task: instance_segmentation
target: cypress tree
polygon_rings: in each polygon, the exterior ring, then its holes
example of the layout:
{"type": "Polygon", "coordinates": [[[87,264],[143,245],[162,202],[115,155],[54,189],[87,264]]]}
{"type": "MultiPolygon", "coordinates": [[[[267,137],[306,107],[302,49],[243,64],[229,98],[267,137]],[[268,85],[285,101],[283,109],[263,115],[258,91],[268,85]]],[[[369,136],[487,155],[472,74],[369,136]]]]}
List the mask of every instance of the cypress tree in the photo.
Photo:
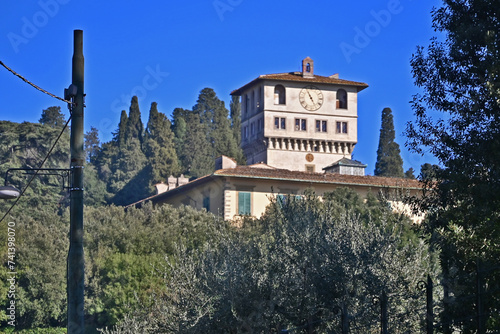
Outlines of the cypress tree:
{"type": "Polygon", "coordinates": [[[124,144],[126,139],[126,135],[128,124],[128,118],[127,114],[125,110],[122,110],[120,118],[120,123],[119,123],[117,132],[114,135],[114,140],[116,143],[118,147],[124,147],[124,144]]]}
{"type": "Polygon", "coordinates": [[[165,114],[158,112],[157,107],[157,102],[152,102],[145,135],[145,149],[150,171],[150,185],[164,181],[171,175],[179,173],[180,168],[174,144],[174,135],[171,129],[171,124],[165,114]]]}
{"type": "Polygon", "coordinates": [[[88,162],[95,163],[96,159],[99,154],[100,146],[100,142],[97,128],[93,127],[91,127],[91,128],[85,135],[85,139],[84,146],[86,153],[88,162]]]}
{"type": "Polygon", "coordinates": [[[186,134],[184,142],[184,148],[179,157],[185,170],[185,174],[195,177],[200,177],[212,173],[215,167],[215,162],[213,154],[214,151],[211,143],[208,141],[207,134],[208,127],[206,123],[202,123],[200,114],[193,111],[187,113],[184,118],[187,125],[186,130],[186,134]]]}
{"type": "Polygon", "coordinates": [[[133,96],[131,102],[129,113],[128,121],[126,129],[126,135],[127,139],[130,138],[136,138],[140,141],[141,145],[143,141],[144,130],[144,126],[141,119],[141,115],[139,107],[138,100],[137,96],[133,96]]]}
{"type": "MultiPolygon", "coordinates": [[[[184,142],[186,138],[187,126],[185,117],[191,111],[181,108],[175,108],[172,115],[173,119],[172,129],[174,136],[174,140],[176,152],[178,157],[180,158],[184,151],[184,142]]],[[[187,170],[187,166],[182,165],[182,159],[181,162],[181,170],[187,170]]]]}
{"type": "Polygon", "coordinates": [[[379,144],[377,152],[377,159],[374,173],[376,176],[399,177],[404,177],[403,166],[403,161],[400,154],[400,147],[395,141],[395,134],[392,111],[390,108],[384,108],[382,112],[382,122],[380,132],[379,144]]]}
{"type": "Polygon", "coordinates": [[[241,108],[240,97],[238,96],[232,96],[232,99],[230,103],[230,108],[231,126],[236,142],[238,146],[241,146],[241,108]]]}
{"type": "Polygon", "coordinates": [[[238,164],[244,165],[246,161],[243,151],[241,147],[241,105],[239,96],[232,96],[232,99],[230,103],[230,107],[231,127],[235,141],[237,146],[237,150],[235,158],[238,164]]]}
{"type": "Polygon", "coordinates": [[[111,165],[111,174],[108,186],[110,192],[116,194],[112,200],[114,204],[121,205],[129,204],[147,194],[144,187],[144,183],[148,184],[144,179],[138,180],[137,175],[143,170],[146,165],[146,158],[142,150],[142,143],[144,130],[138,103],[138,99],[135,95],[132,99],[128,118],[123,110],[118,131],[118,136],[115,140],[118,144],[117,154],[112,158],[111,165]],[[132,185],[127,184],[135,179],[132,185]],[[123,189],[128,185],[127,192],[123,189]]]}

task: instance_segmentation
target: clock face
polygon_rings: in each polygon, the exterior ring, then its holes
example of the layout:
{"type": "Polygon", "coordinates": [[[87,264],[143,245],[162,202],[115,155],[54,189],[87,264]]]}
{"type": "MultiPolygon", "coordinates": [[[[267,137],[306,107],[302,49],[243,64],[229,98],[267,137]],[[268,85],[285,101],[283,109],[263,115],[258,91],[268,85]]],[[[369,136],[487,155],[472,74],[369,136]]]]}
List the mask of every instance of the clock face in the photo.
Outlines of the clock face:
{"type": "Polygon", "coordinates": [[[303,88],[300,93],[299,98],[301,104],[306,110],[310,111],[314,111],[319,109],[322,105],[324,100],[322,92],[316,87],[311,85],[303,88]]]}

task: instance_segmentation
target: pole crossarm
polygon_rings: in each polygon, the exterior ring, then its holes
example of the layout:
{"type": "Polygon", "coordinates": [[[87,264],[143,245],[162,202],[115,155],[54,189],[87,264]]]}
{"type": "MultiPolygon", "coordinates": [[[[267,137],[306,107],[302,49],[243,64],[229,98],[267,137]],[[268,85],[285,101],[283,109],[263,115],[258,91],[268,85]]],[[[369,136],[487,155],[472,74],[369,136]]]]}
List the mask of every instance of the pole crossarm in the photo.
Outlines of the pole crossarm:
{"type": "Polygon", "coordinates": [[[66,186],[66,182],[70,183],[69,182],[70,175],[71,169],[57,168],[9,168],[5,174],[5,178],[4,185],[7,186],[8,184],[8,176],[10,172],[17,171],[24,171],[26,175],[34,175],[39,176],[43,175],[48,176],[46,175],[60,176],[63,184],[63,189],[69,189],[69,186],[66,186]]]}

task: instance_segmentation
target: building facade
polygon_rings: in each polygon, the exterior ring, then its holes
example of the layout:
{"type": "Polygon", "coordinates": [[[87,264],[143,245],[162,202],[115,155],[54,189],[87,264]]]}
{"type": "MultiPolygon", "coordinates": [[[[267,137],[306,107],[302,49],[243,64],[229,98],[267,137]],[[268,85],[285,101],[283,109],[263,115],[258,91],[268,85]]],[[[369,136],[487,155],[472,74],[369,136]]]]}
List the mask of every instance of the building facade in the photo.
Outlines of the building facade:
{"type": "Polygon", "coordinates": [[[132,205],[136,206],[151,200],[155,205],[167,204],[178,206],[186,205],[206,210],[227,220],[236,220],[244,216],[260,217],[273,198],[287,196],[302,196],[306,190],[313,190],[319,197],[340,187],[347,187],[354,190],[363,198],[371,194],[384,197],[392,206],[395,211],[408,214],[417,223],[423,217],[413,216],[402,200],[405,196],[416,196],[421,190],[421,184],[415,180],[369,176],[365,176],[366,165],[352,159],[352,153],[357,141],[357,94],[368,86],[364,83],[339,79],[338,75],[326,77],[314,74],[314,61],[308,57],[302,61],[302,71],[277,74],[262,75],[230,94],[240,96],[242,104],[242,147],[246,155],[248,165],[239,167],[233,159],[223,156],[216,159],[216,170],[211,174],[186,183],[184,178],[168,178],[168,184],[157,184],[157,194],[132,205]]]}
{"type": "Polygon", "coordinates": [[[353,150],[357,142],[357,94],[368,86],[364,83],[340,79],[338,75],[322,76],[315,74],[314,61],[308,57],[302,61],[302,71],[263,75],[231,93],[234,96],[240,96],[242,108],[241,117],[242,145],[248,164],[252,164],[262,162],[273,167],[299,171],[321,172],[323,168],[343,158],[351,158],[353,150]]]}
{"type": "Polygon", "coordinates": [[[222,156],[217,159],[217,170],[210,174],[153,196],[132,205],[136,206],[150,200],[156,205],[169,204],[177,207],[185,205],[210,212],[227,220],[237,220],[244,216],[260,217],[274,198],[291,195],[296,196],[302,196],[306,190],[311,190],[320,197],[339,188],[350,188],[364,198],[371,194],[375,196],[381,196],[387,200],[395,211],[409,215],[417,223],[421,220],[422,216],[413,216],[407,205],[402,204],[402,199],[406,196],[416,196],[421,190],[421,184],[415,180],[361,175],[343,174],[333,172],[315,173],[275,168],[262,163],[252,165],[238,166],[235,161],[227,157],[222,156]]]}

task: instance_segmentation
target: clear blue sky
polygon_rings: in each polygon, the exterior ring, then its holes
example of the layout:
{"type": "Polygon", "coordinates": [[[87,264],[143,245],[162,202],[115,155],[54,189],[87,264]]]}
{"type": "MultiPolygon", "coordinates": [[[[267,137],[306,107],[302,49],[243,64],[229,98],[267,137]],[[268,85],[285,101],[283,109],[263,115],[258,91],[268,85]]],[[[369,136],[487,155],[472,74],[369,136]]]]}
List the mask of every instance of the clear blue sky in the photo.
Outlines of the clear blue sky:
{"type": "MultiPolygon", "coordinates": [[[[230,92],[262,74],[299,71],[302,58],[309,56],[315,61],[315,73],[326,76],[339,72],[340,78],[368,83],[370,87],[360,93],[358,99],[358,143],[354,151],[354,158],[368,164],[367,173],[372,174],[375,165],[382,109],[389,106],[393,112],[398,143],[401,147],[405,170],[412,166],[418,172],[421,164],[432,161],[431,157],[422,157],[410,154],[405,147],[404,129],[413,116],[409,101],[417,90],[414,86],[409,62],[418,45],[427,46],[432,35],[431,8],[442,5],[440,0],[378,0],[334,1],[330,0],[304,1],[293,0],[279,1],[260,0],[146,1],[142,2],[116,1],[41,0],[37,1],[8,1],[3,3],[0,15],[0,60],[41,87],[59,96],[71,82],[71,61],[73,49],[73,29],[82,29],[84,37],[86,108],[85,121],[86,131],[92,126],[98,129],[102,141],[109,141],[117,127],[121,110],[129,107],[132,94],[139,95],[143,120],[146,124],[151,102],[157,102],[159,110],[169,116],[175,107],[192,108],[203,87],[212,87],[229,108],[230,92]]],[[[59,105],[68,114],[65,104],[35,90],[0,67],[0,120],[37,122],[44,108],[59,105]]]]}

